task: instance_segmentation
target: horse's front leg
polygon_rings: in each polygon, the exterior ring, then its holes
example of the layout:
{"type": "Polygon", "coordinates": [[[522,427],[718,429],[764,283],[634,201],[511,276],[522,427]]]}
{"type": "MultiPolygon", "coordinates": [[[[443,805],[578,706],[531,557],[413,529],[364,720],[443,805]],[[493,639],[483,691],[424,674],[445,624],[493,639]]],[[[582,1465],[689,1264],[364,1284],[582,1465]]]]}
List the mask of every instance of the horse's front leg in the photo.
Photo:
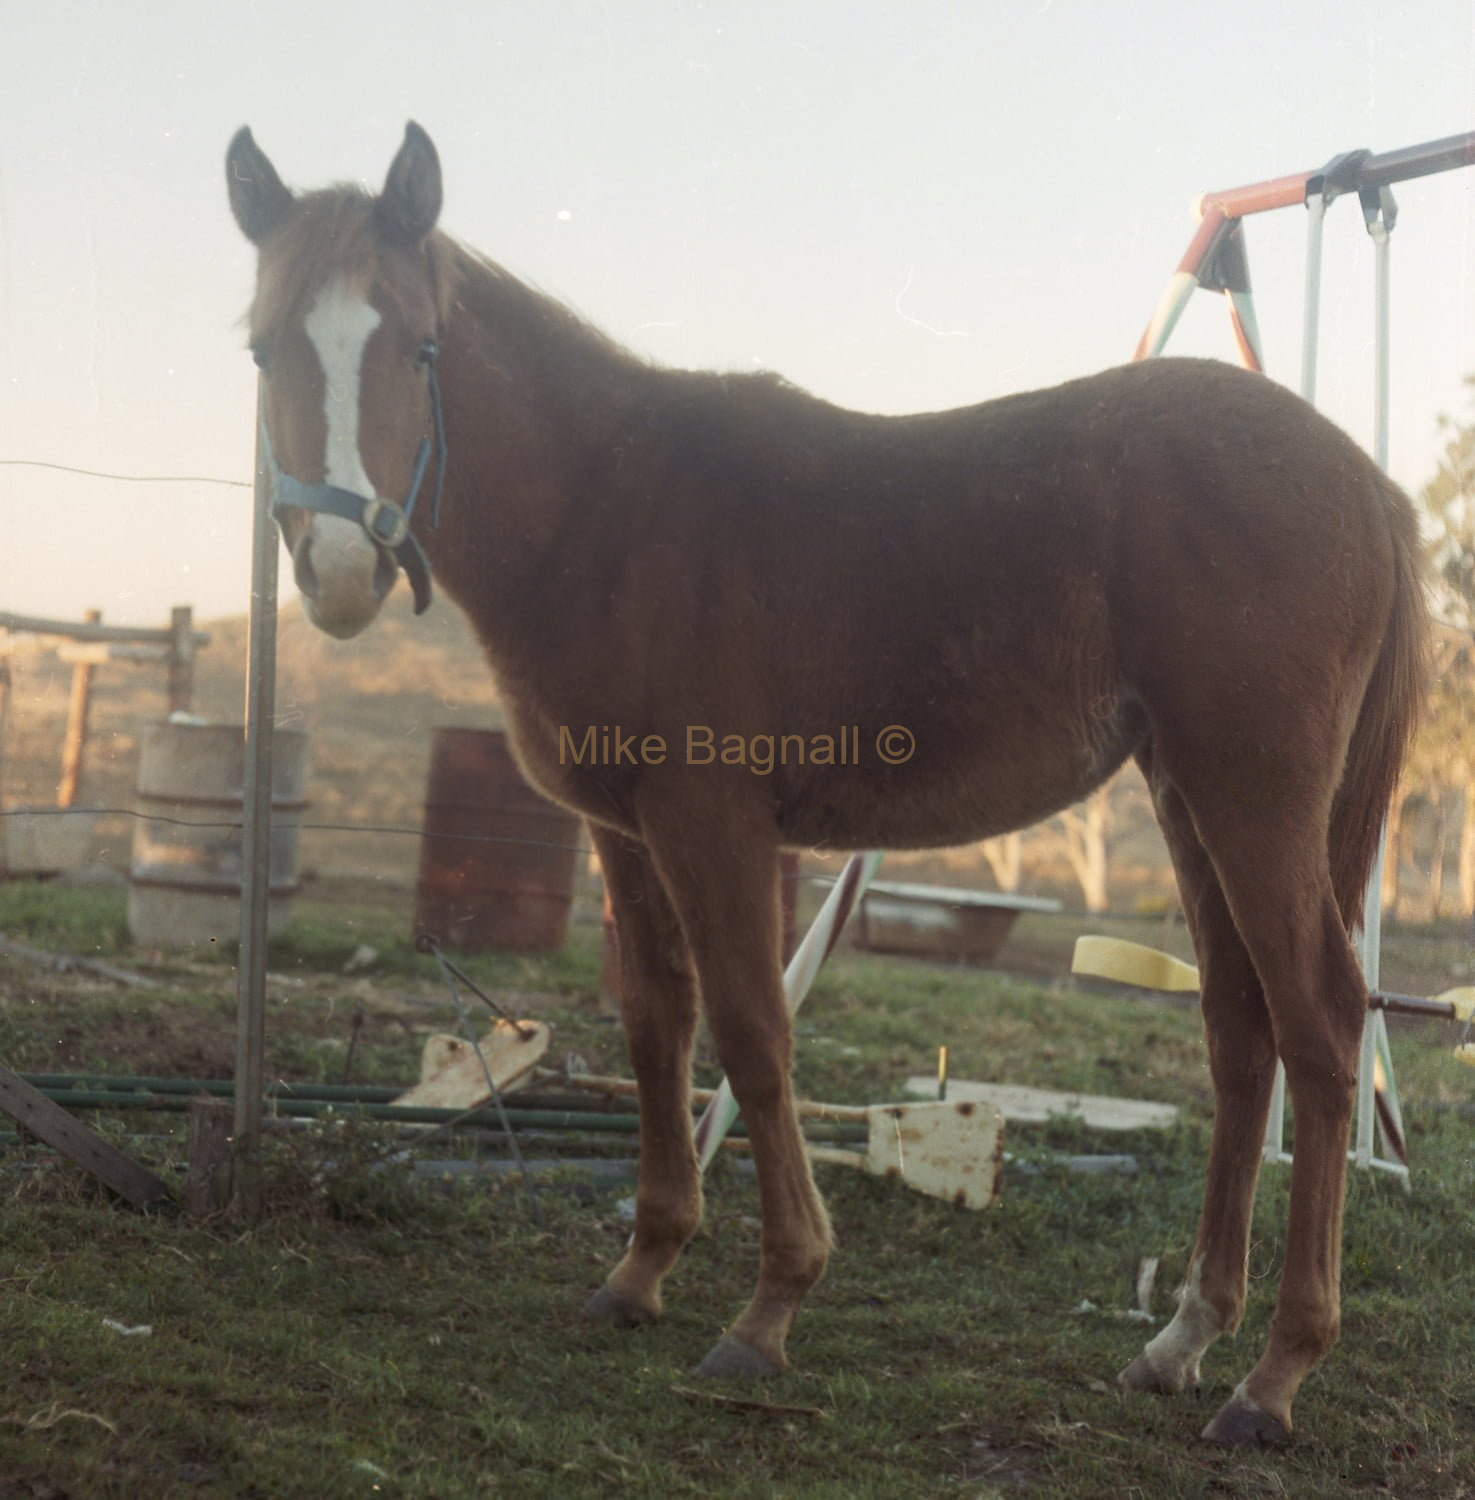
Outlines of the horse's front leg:
{"type": "Polygon", "coordinates": [[[804,1297],[824,1272],[830,1246],[830,1224],[811,1175],[790,1086],[792,1032],[782,986],[776,837],[758,821],[695,834],[700,822],[667,807],[669,822],[661,832],[647,825],[648,846],[674,903],[697,969],[704,1009],[719,1058],[743,1114],[757,1170],[762,1220],[760,1266],[757,1287],[748,1307],[697,1367],[697,1374],[713,1377],[764,1375],[786,1368],[785,1339],[804,1297]]]}
{"type": "Polygon", "coordinates": [[[635,1231],[625,1256],[586,1305],[588,1315],[629,1328],[655,1319],[661,1311],[661,1282],[700,1223],[702,1208],[700,1180],[693,1143],[690,1095],[690,1061],[696,1014],[695,988],[692,968],[674,911],[643,847],[625,836],[590,825],[611,898],[619,944],[622,1018],[640,1099],[640,1139],[635,1231]]]}

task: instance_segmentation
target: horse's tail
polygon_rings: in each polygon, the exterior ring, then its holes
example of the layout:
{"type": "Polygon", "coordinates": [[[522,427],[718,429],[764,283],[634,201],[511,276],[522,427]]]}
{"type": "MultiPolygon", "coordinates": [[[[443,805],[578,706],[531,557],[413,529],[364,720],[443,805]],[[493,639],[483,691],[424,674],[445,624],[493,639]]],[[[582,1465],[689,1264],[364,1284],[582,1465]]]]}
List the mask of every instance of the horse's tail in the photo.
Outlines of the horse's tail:
{"type": "Polygon", "coordinates": [[[1355,724],[1340,785],[1334,798],[1330,829],[1330,861],[1335,897],[1349,932],[1361,922],[1364,893],[1376,856],[1381,829],[1420,715],[1426,687],[1430,621],[1424,595],[1417,519],[1405,495],[1380,475],[1379,488],[1391,529],[1395,563],[1395,590],[1391,615],[1355,724]]]}

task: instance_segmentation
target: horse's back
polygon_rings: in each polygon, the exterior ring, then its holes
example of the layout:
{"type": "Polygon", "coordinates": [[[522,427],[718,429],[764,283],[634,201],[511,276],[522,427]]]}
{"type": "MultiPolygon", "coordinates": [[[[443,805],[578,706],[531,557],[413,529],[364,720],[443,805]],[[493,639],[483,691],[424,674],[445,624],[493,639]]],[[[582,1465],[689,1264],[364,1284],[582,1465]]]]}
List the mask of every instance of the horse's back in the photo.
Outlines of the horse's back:
{"type": "MultiPolygon", "coordinates": [[[[1407,506],[1348,438],[1299,398],[1263,378],[1217,362],[1172,360],[1129,367],[970,408],[897,418],[846,412],[773,380],[710,377],[678,382],[631,437],[622,472],[629,499],[576,539],[608,580],[556,628],[579,643],[580,664],[557,678],[582,687],[552,723],[616,723],[681,744],[688,725],[710,725],[716,735],[835,736],[848,725],[870,738],[896,724],[915,736],[916,754],[903,765],[791,763],[763,776],[733,772],[772,800],[785,836],[797,842],[902,847],[978,838],[1038,819],[1083,796],[1149,739],[1164,736],[1244,755],[1247,746],[1298,739],[1298,716],[1354,713],[1389,616],[1394,575],[1389,507],[1407,506]]],[[[549,765],[550,791],[571,801],[585,773],[549,765]]],[[[589,812],[622,793],[605,789],[580,798],[589,812]]]]}
{"type": "Polygon", "coordinates": [[[965,808],[970,837],[1035,820],[1081,797],[1151,740],[1209,777],[1239,774],[1267,787],[1311,759],[1331,785],[1393,612],[1400,550],[1411,533],[1409,503],[1345,434],[1298,397],[1262,377],[1211,361],[1159,361],[961,411],[901,420],[883,436],[900,461],[874,465],[878,481],[904,493],[884,503],[868,492],[873,512],[908,512],[902,531],[855,528],[846,559],[875,610],[850,630],[865,649],[831,662],[831,681],[855,680],[860,702],[909,727],[931,752],[891,780],[892,810],[871,814],[884,843],[942,842],[965,808]]]}

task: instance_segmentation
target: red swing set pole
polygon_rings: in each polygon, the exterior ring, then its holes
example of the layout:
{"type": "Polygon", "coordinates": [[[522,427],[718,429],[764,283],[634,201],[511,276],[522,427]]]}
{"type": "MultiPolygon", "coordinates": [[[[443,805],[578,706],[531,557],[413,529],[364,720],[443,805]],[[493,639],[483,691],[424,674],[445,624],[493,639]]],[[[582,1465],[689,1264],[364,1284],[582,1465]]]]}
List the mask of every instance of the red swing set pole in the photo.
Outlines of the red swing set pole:
{"type": "Polygon", "coordinates": [[[1243,361],[1251,368],[1263,369],[1263,361],[1251,318],[1246,320],[1243,305],[1249,302],[1249,283],[1241,236],[1242,220],[1255,214],[1317,202],[1322,209],[1343,194],[1374,195],[1396,183],[1475,165],[1475,131],[1374,155],[1365,149],[1342,154],[1321,168],[1201,195],[1194,207],[1200,223],[1138,343],[1133,359],[1149,358],[1161,352],[1192,292],[1200,288],[1225,292],[1229,298],[1232,323],[1243,361]]]}

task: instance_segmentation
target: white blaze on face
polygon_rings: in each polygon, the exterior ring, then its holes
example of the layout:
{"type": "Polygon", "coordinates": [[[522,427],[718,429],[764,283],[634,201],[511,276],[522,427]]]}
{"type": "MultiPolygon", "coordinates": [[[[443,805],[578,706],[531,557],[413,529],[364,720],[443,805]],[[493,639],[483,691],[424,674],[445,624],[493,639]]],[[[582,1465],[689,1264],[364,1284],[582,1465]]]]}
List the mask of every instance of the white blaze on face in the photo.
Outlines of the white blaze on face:
{"type": "MultiPolygon", "coordinates": [[[[367,341],[383,319],[362,293],[340,277],[324,284],[303,324],[324,373],[325,479],[328,484],[369,497],[376,495],[359,452],[361,369],[367,341]]],[[[317,582],[317,597],[308,601],[308,611],[315,624],[334,635],[350,636],[369,622],[380,602],[373,585],[378,552],[359,524],[342,517],[313,514],[310,529],[311,563],[317,582]]]]}
{"type": "Polygon", "coordinates": [[[362,464],[358,446],[361,365],[367,340],[383,319],[360,292],[350,287],[341,277],[325,283],[306,318],[303,326],[318,356],[325,376],[326,478],[330,484],[371,496],[371,486],[362,464]]]}

